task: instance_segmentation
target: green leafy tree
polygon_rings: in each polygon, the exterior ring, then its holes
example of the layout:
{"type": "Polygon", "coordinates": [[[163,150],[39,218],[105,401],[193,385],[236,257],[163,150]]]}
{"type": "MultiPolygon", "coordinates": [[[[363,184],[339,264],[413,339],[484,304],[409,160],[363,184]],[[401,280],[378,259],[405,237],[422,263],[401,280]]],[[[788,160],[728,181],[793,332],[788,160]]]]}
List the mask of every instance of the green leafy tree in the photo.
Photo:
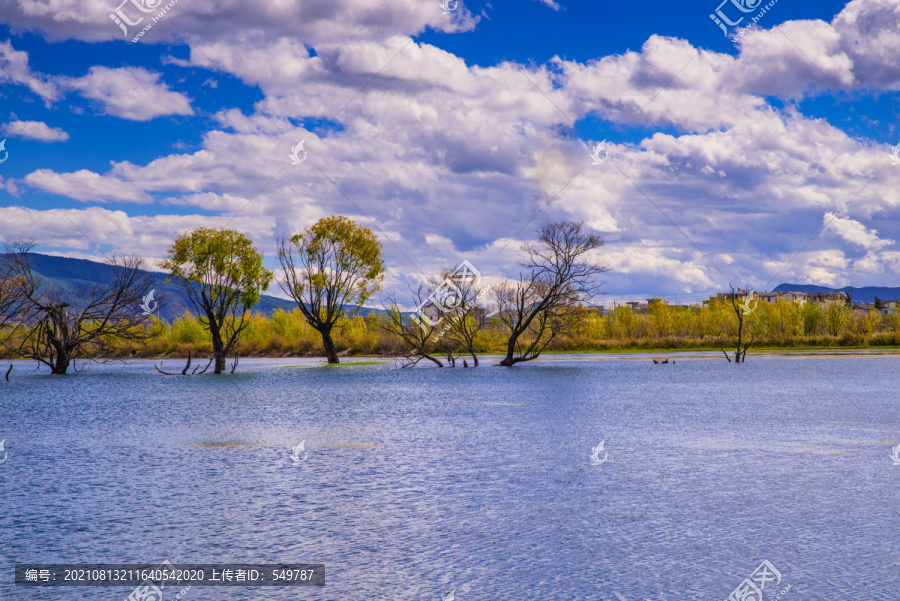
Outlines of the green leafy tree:
{"type": "Polygon", "coordinates": [[[656,297],[649,303],[648,314],[648,321],[654,337],[659,338],[674,336],[676,327],[675,320],[675,311],[664,298],[656,297]]]}
{"type": "Polygon", "coordinates": [[[801,314],[803,326],[803,332],[805,336],[812,336],[820,332],[824,320],[822,312],[817,303],[809,302],[805,302],[802,307],[801,314]]]}
{"type": "Polygon", "coordinates": [[[256,250],[250,239],[236,230],[209,228],[200,228],[181,234],[168,249],[168,258],[160,265],[170,272],[170,279],[176,279],[181,283],[197,313],[199,321],[209,332],[213,348],[215,364],[214,373],[219,374],[225,369],[225,358],[237,342],[240,334],[249,324],[249,310],[259,301],[274,275],[262,266],[264,255],[256,250]]]}
{"type": "Polygon", "coordinates": [[[607,312],[606,316],[611,338],[620,339],[633,339],[642,338],[644,327],[643,320],[627,305],[620,305],[607,312]]]}
{"type": "Polygon", "coordinates": [[[828,332],[832,336],[838,336],[849,323],[853,311],[848,307],[835,302],[826,303],[824,314],[825,322],[828,332]]]}
{"type": "Polygon", "coordinates": [[[343,216],[329,216],[318,221],[310,228],[301,233],[280,241],[278,257],[284,272],[284,281],[278,281],[281,288],[294,299],[307,322],[321,335],[328,363],[336,365],[339,361],[333,340],[333,331],[336,323],[344,316],[346,305],[362,306],[379,288],[385,268],[382,258],[382,245],[370,230],[343,216]]]}
{"type": "Polygon", "coordinates": [[[801,308],[799,303],[778,297],[775,301],[769,314],[770,319],[772,323],[771,332],[777,332],[783,336],[788,335],[793,335],[799,332],[801,328],[801,308]]]}

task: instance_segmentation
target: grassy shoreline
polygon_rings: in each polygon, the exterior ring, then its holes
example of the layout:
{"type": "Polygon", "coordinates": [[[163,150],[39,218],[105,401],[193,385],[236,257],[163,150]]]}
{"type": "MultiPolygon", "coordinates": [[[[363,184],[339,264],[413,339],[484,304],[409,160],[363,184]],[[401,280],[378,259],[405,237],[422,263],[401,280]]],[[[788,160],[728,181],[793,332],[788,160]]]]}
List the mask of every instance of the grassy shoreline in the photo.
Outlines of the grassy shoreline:
{"type": "MultiPolygon", "coordinates": [[[[721,348],[733,354],[737,341],[736,317],[730,305],[715,302],[701,309],[689,310],[659,302],[646,314],[635,312],[627,307],[619,307],[602,315],[587,312],[574,321],[543,353],[549,356],[575,354],[611,355],[648,354],[664,357],[668,354],[698,352],[721,353],[721,348]]],[[[743,342],[752,341],[748,354],[830,354],[846,352],[892,354],[900,353],[900,315],[864,314],[836,305],[821,307],[761,302],[744,329],[743,342]]],[[[229,358],[324,358],[321,337],[297,310],[287,312],[279,310],[270,316],[253,314],[229,358]]],[[[153,336],[146,341],[132,344],[121,341],[99,346],[115,349],[103,357],[109,359],[186,359],[189,353],[196,360],[212,357],[212,345],[205,327],[190,313],[170,322],[156,322],[153,336]]],[[[403,356],[404,342],[396,335],[386,331],[379,315],[371,314],[367,317],[355,316],[345,318],[336,326],[334,342],[340,356],[392,359],[403,356]]],[[[475,350],[479,356],[505,354],[507,331],[495,320],[489,320],[475,338],[475,350]]],[[[0,361],[16,358],[14,341],[0,349],[0,361]]],[[[87,348],[75,359],[90,359],[92,350],[87,348]]]]}
{"type": "MultiPolygon", "coordinates": [[[[754,355],[781,356],[846,355],[873,356],[900,356],[900,347],[889,346],[879,347],[864,346],[860,347],[839,346],[827,347],[818,346],[800,347],[763,347],[752,349],[748,353],[748,359],[754,355]]],[[[681,356],[692,353],[701,353],[705,356],[712,354],[724,360],[720,348],[705,348],[691,347],[667,348],[646,348],[562,350],[545,351],[540,356],[550,358],[564,358],[568,356],[602,356],[625,355],[666,358],[675,355],[681,356]]],[[[188,351],[164,354],[122,353],[109,357],[79,357],[80,360],[121,360],[134,359],[160,361],[165,360],[187,360],[188,351]]],[[[295,354],[280,352],[238,355],[242,359],[325,359],[325,353],[303,352],[295,354]]],[[[351,354],[343,353],[340,358],[343,364],[364,364],[369,365],[400,358],[402,355],[368,354],[351,354]],[[368,359],[377,361],[359,361],[368,359]]],[[[195,349],[190,352],[194,361],[209,360],[212,354],[195,349]]],[[[478,353],[479,358],[503,357],[501,351],[478,353]]],[[[5,361],[28,361],[27,358],[7,356],[0,360],[5,361]]],[[[730,352],[734,349],[725,348],[730,352]]]]}

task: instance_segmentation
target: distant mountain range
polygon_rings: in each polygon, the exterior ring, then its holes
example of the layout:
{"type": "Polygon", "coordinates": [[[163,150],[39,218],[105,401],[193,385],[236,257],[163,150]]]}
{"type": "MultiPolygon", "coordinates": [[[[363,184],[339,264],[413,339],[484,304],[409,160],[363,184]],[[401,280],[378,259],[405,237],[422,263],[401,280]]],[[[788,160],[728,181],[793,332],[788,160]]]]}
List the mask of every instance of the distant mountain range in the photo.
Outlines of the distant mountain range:
{"type": "MultiPolygon", "coordinates": [[[[111,283],[113,279],[113,272],[111,267],[103,263],[88,260],[46,255],[35,253],[29,253],[32,269],[34,273],[40,276],[45,285],[57,285],[64,289],[69,289],[82,285],[94,283],[111,283]]],[[[158,313],[160,318],[170,322],[180,317],[187,311],[194,312],[184,289],[176,281],[166,282],[168,274],[160,272],[147,272],[153,277],[155,294],[154,299],[159,304],[158,313]]],[[[253,311],[269,315],[280,309],[290,312],[296,308],[296,303],[264,294],[259,303],[253,307],[253,311]]],[[[360,308],[359,313],[364,316],[374,309],[360,308]]],[[[278,285],[273,282],[272,286],[278,285]]]]}
{"type": "Polygon", "coordinates": [[[797,292],[814,293],[821,292],[832,293],[841,292],[852,295],[852,298],[855,303],[869,303],[874,302],[876,296],[883,301],[895,301],[900,300],[900,287],[877,287],[873,286],[861,287],[853,287],[849,286],[842,288],[831,288],[823,286],[796,284],[780,284],[772,292],[797,292]]]}
{"type": "MultiPolygon", "coordinates": [[[[57,285],[63,288],[69,288],[90,283],[110,283],[112,279],[112,269],[104,263],[81,259],[30,253],[32,268],[48,285],[57,285]]],[[[194,311],[183,288],[174,281],[166,283],[167,274],[160,272],[149,272],[153,279],[155,292],[154,299],[159,305],[158,313],[160,318],[171,321],[180,317],[187,311],[194,311]]],[[[852,287],[852,298],[857,303],[874,302],[875,296],[884,301],[900,301],[900,287],[868,287],[852,287]]],[[[280,308],[289,312],[296,308],[295,302],[264,294],[259,302],[252,311],[270,315],[280,308]]],[[[838,292],[851,293],[851,287],[835,288],[813,285],[783,283],[774,288],[775,292],[788,292],[792,291],[809,293],[824,292],[831,293],[838,292]]],[[[359,308],[359,313],[364,316],[379,309],[359,308]]]]}

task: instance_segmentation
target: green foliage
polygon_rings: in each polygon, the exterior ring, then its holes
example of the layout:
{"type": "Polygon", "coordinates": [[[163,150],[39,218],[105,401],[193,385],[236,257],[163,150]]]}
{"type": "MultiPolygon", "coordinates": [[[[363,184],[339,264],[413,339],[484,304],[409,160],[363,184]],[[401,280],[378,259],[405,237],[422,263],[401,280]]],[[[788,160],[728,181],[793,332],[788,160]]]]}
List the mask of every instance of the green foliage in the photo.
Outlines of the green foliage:
{"type": "Polygon", "coordinates": [[[824,325],[824,317],[821,309],[818,304],[810,303],[805,303],[801,309],[802,331],[805,336],[812,336],[822,332],[824,325]]]}
{"type": "Polygon", "coordinates": [[[381,254],[383,246],[369,228],[360,225],[346,217],[333,215],[319,220],[310,228],[291,237],[291,243],[300,253],[300,262],[307,269],[306,278],[298,278],[292,283],[297,298],[302,297],[309,287],[328,290],[334,298],[342,299],[342,304],[363,305],[379,287],[385,267],[381,254]]]}
{"type": "Polygon", "coordinates": [[[169,326],[168,337],[174,342],[182,344],[196,344],[204,341],[207,337],[206,331],[203,327],[190,313],[186,312],[183,316],[177,319],[169,326]]]}
{"type": "Polygon", "coordinates": [[[184,282],[200,286],[208,296],[208,300],[212,306],[228,305],[232,299],[246,309],[256,304],[272,280],[273,274],[262,266],[263,255],[256,250],[249,238],[235,230],[208,228],[199,228],[180,235],[169,249],[167,260],[160,263],[162,267],[170,271],[170,278],[176,278],[184,282]]]}
{"type": "MultiPolygon", "coordinates": [[[[602,313],[585,309],[579,312],[571,332],[552,343],[551,351],[609,351],[665,349],[715,349],[732,347],[736,340],[737,319],[729,302],[714,302],[704,307],[653,306],[645,313],[637,312],[626,306],[620,306],[602,313]]],[[[875,346],[900,346],[900,314],[854,311],[839,303],[819,305],[812,303],[800,304],[781,300],[771,303],[759,302],[755,311],[747,315],[744,334],[754,338],[753,348],[809,348],[875,346]]],[[[325,355],[322,338],[298,308],[290,312],[279,310],[268,317],[258,314],[248,315],[247,325],[240,334],[234,351],[242,357],[253,356],[325,355]]],[[[121,356],[130,356],[130,348],[136,348],[140,357],[174,356],[185,357],[191,350],[194,357],[208,356],[212,349],[205,327],[195,316],[187,313],[171,324],[154,328],[157,333],[151,340],[138,344],[122,342],[121,356]]],[[[373,313],[367,317],[345,316],[336,322],[334,344],[338,352],[348,351],[353,355],[400,355],[403,343],[394,335],[385,332],[378,324],[387,317],[373,313]]],[[[474,339],[477,353],[503,353],[505,346],[505,331],[496,319],[490,318],[474,339]]]]}
{"type": "Polygon", "coordinates": [[[835,303],[827,303],[823,312],[827,333],[833,336],[839,335],[847,326],[851,318],[852,309],[846,306],[835,303]]]}
{"type": "Polygon", "coordinates": [[[257,303],[273,278],[273,274],[262,266],[263,256],[245,235],[235,230],[208,228],[201,228],[179,235],[169,249],[167,259],[161,265],[170,271],[170,279],[175,278],[180,281],[204,328],[208,330],[215,357],[214,373],[219,374],[225,370],[225,357],[237,344],[239,336],[248,325],[248,314],[252,306],[257,303]]]}

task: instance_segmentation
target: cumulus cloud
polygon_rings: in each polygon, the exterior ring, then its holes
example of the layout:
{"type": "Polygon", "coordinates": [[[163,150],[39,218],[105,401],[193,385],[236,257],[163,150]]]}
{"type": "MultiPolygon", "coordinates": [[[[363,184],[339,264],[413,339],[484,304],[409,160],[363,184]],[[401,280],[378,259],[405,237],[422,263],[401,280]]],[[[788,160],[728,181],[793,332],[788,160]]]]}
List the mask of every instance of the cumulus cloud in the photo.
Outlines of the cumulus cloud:
{"type": "Polygon", "coordinates": [[[894,244],[895,240],[883,239],[878,236],[877,230],[869,229],[861,222],[848,218],[839,217],[835,214],[830,212],[826,212],[823,219],[824,226],[832,231],[845,240],[854,244],[862,247],[868,251],[877,251],[887,246],[894,244]]]}
{"type": "Polygon", "coordinates": [[[69,134],[60,128],[50,127],[46,123],[35,121],[20,121],[18,120],[7,123],[0,127],[5,135],[14,136],[20,138],[36,140],[44,142],[50,142],[65,141],[69,139],[69,134]]]}
{"type": "MultiPolygon", "coordinates": [[[[170,90],[166,84],[160,81],[161,74],[152,72],[140,67],[111,68],[99,66],[92,66],[87,75],[79,78],[70,78],[39,73],[30,69],[28,52],[15,50],[9,42],[0,42],[0,83],[25,85],[50,106],[68,91],[77,91],[86,98],[96,101],[106,114],[135,121],[147,121],[160,116],[194,114],[190,101],[184,94],[170,90]]],[[[54,135],[37,126],[44,135],[54,135]]]]}
{"type": "Polygon", "coordinates": [[[27,52],[15,50],[9,40],[0,42],[0,83],[24,85],[48,104],[59,97],[59,88],[50,77],[32,71],[29,65],[29,60],[27,52]]]}
{"type": "MultiPolygon", "coordinates": [[[[823,119],[809,118],[793,105],[777,106],[766,97],[802,98],[837,87],[894,86],[890,69],[875,48],[848,46],[848,36],[872,34],[893,49],[889,18],[896,32],[900,16],[883,0],[853,0],[833,23],[798,21],[744,35],[737,57],[700,49],[683,40],[653,35],[637,50],[583,62],[555,58],[547,65],[471,66],[454,54],[409,37],[429,25],[422,8],[397,1],[384,4],[381,20],[343,1],[306,4],[300,11],[320,28],[315,32],[282,11],[291,2],[263,7],[225,6],[223,13],[246,15],[247,26],[236,32],[203,2],[192,2],[178,22],[192,37],[199,13],[207,16],[209,30],[193,38],[188,58],[166,57],[167,64],[232,76],[263,91],[252,112],[226,107],[216,113],[197,150],[160,157],[147,163],[114,162],[106,172],[35,170],[27,182],[83,202],[158,203],[159,215],[146,217],[88,207],[63,213],[75,220],[110,219],[114,229],[84,227],[106,244],[134,238],[147,256],[160,256],[169,238],[188,226],[234,223],[271,253],[276,235],[297,231],[332,212],[351,216],[382,236],[393,285],[420,271],[432,273],[468,257],[488,279],[516,275],[515,250],[545,219],[580,219],[608,241],[600,256],[615,268],[607,277],[613,289],[701,294],[734,283],[760,285],[773,277],[835,285],[851,268],[875,274],[871,258],[900,235],[895,218],[900,178],[883,147],[856,138],[823,119]],[[571,137],[572,122],[590,116],[621,126],[667,129],[634,142],[609,139],[610,161],[593,166],[588,142],[571,137]],[[818,236],[823,212],[841,241],[861,246],[867,257],[854,259],[860,248],[835,249],[835,236],[818,236]],[[305,118],[334,119],[335,129],[311,131],[296,124],[305,118]],[[302,165],[290,165],[287,152],[303,138],[309,157],[302,165]],[[169,215],[173,207],[196,207],[198,215],[169,215]],[[834,217],[851,200],[852,217],[834,217]]],[[[103,68],[67,84],[118,117],[144,121],[165,114],[192,115],[191,101],[142,68],[103,68]]],[[[10,207],[0,215],[41,232],[57,232],[56,218],[10,207]]],[[[884,261],[882,267],[896,269],[900,261],[884,261]]],[[[36,24],[41,7],[30,7],[36,24]]]]}
{"type": "Polygon", "coordinates": [[[72,173],[60,174],[47,169],[40,169],[33,172],[26,178],[26,182],[38,188],[45,193],[63,195],[76,200],[102,202],[108,201],[141,202],[150,202],[150,197],[142,192],[138,187],[82,169],[72,173]]]}
{"type": "MultiPolygon", "coordinates": [[[[448,32],[471,30],[473,23],[472,15],[461,2],[457,10],[448,15],[443,14],[440,3],[417,0],[388,0],[361,3],[354,0],[285,0],[278,2],[213,2],[208,0],[177,3],[163,19],[170,18],[177,22],[179,31],[190,37],[192,41],[229,40],[244,32],[255,32],[276,37],[292,37],[312,45],[362,39],[377,40],[399,34],[406,35],[419,34],[427,28],[448,32]]],[[[90,41],[123,40],[123,32],[109,17],[116,4],[89,0],[19,0],[0,4],[0,20],[13,23],[20,28],[40,32],[52,40],[75,39],[90,41]]],[[[123,9],[126,17],[133,22],[143,19],[124,36],[130,40],[156,12],[143,13],[129,3],[123,9]]],[[[171,28],[153,27],[142,39],[142,43],[171,42],[174,35],[171,28]]],[[[145,6],[158,7],[164,3],[151,0],[145,6]]]]}
{"type": "Polygon", "coordinates": [[[839,34],[843,50],[852,60],[855,78],[859,85],[871,86],[885,89],[900,90],[900,65],[896,59],[900,54],[900,4],[892,0],[853,0],[837,15],[832,24],[835,31],[839,34]]]}
{"type": "Polygon", "coordinates": [[[165,84],[160,82],[161,74],[151,72],[139,67],[130,67],[114,69],[94,65],[84,77],[68,80],[68,87],[79,91],[84,97],[99,102],[105,114],[136,121],[147,121],[160,116],[173,115],[194,115],[193,110],[187,97],[180,93],[171,91],[165,84]]]}

